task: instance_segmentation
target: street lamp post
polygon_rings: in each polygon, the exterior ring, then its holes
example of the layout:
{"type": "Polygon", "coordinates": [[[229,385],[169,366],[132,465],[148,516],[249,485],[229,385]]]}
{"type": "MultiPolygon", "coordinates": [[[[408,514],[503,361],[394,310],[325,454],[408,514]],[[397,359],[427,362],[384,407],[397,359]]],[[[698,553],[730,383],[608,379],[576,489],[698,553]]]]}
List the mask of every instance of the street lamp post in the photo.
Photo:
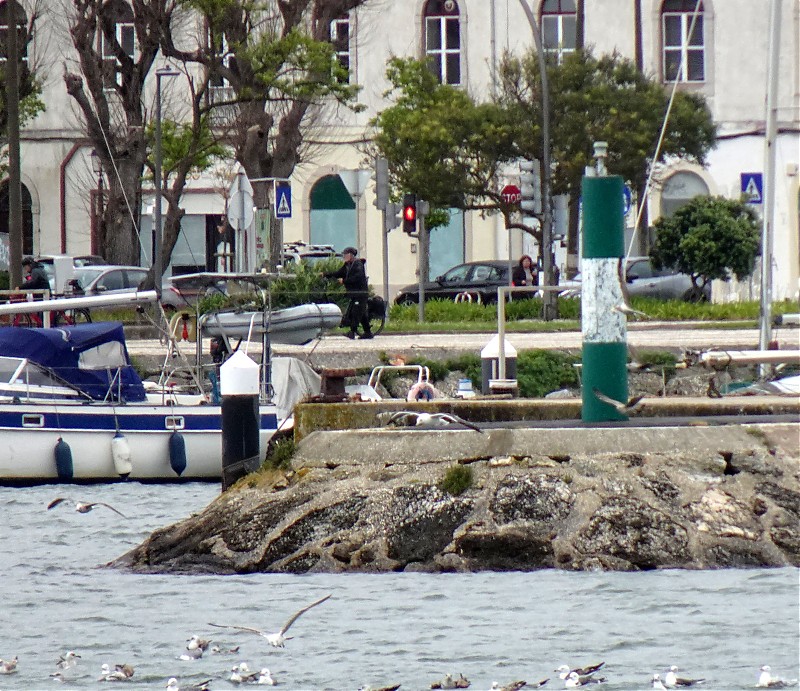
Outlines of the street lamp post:
{"type": "MultiPolygon", "coordinates": [[[[550,113],[550,97],[546,62],[539,27],[533,12],[526,0],[518,0],[530,25],[537,53],[542,89],[542,195],[542,267],[546,285],[552,285],[554,278],[552,244],[551,174],[550,113]]],[[[545,320],[555,319],[557,308],[557,292],[545,291],[543,298],[543,315],[545,320]]]]}
{"type": "Polygon", "coordinates": [[[155,191],[154,214],[154,239],[153,256],[154,288],[160,298],[163,272],[162,252],[161,248],[162,242],[162,211],[161,207],[162,193],[162,167],[161,96],[161,78],[179,76],[179,72],[170,67],[162,67],[155,70],[156,80],[155,142],[154,147],[154,171],[155,191]]]}

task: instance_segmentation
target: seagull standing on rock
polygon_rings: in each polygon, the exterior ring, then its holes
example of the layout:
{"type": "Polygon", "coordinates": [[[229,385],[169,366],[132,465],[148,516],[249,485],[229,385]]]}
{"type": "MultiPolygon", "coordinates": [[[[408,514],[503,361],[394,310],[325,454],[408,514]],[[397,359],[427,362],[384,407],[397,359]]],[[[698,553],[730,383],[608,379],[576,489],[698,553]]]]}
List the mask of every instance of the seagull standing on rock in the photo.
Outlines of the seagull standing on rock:
{"type": "Polygon", "coordinates": [[[222,625],[209,623],[210,626],[214,626],[220,628],[229,628],[256,634],[265,638],[271,646],[284,648],[285,642],[293,637],[285,636],[289,629],[300,616],[312,608],[328,600],[333,595],[329,594],[299,610],[292,615],[278,632],[270,633],[254,628],[241,626],[229,625],[222,625]]]}

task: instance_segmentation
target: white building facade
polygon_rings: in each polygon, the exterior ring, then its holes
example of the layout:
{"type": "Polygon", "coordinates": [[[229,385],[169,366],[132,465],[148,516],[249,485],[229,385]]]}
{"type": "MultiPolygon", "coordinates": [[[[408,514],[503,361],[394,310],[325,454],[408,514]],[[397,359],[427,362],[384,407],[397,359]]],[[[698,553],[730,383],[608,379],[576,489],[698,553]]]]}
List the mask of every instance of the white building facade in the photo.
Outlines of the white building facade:
{"type": "MultiPolygon", "coordinates": [[[[579,45],[592,46],[595,55],[615,51],[634,60],[669,89],[677,77],[679,89],[700,93],[707,99],[720,136],[705,168],[681,162],[658,166],[648,204],[650,219],[670,213],[697,193],[737,198],[764,170],[770,0],[528,0],[540,23],[546,49],[563,53],[579,45]]],[[[369,167],[362,150],[370,119],[390,104],[384,99],[386,62],[393,56],[430,57],[441,80],[465,88],[477,101],[489,99],[497,87],[497,67],[505,50],[520,55],[533,45],[531,30],[519,0],[371,0],[331,26],[331,36],[342,62],[349,66],[351,82],[363,87],[358,100],[367,107],[360,114],[332,107],[306,139],[314,142],[313,155],[296,168],[292,178],[293,215],[283,223],[284,239],[357,246],[367,259],[370,280],[377,289],[383,284],[381,215],[374,206],[374,185],[369,182],[363,194],[352,199],[336,176],[339,170],[369,167]]],[[[43,101],[48,109],[27,125],[22,134],[22,173],[27,252],[85,254],[93,251],[93,210],[102,182],[94,172],[77,110],[65,90],[60,62],[74,61],[69,39],[52,14],[42,18],[47,23],[30,49],[40,62],[47,56],[54,67],[45,73],[43,101]]],[[[777,110],[773,277],[774,298],[798,298],[800,239],[800,1],[771,0],[781,5],[777,110]]],[[[456,212],[448,227],[432,233],[431,276],[463,261],[516,256],[529,247],[518,234],[510,239],[500,217],[456,212]]],[[[229,180],[209,175],[191,182],[183,200],[187,213],[171,270],[215,269],[216,231],[226,210],[225,192],[236,169],[229,166],[229,180]]],[[[388,235],[390,298],[397,287],[415,281],[416,249],[415,240],[396,229],[388,235]]],[[[0,241],[6,231],[7,185],[0,183],[0,241]]],[[[717,288],[716,299],[728,299],[734,288],[717,288]]],[[[739,287],[736,296],[754,298],[751,287],[739,287]]],[[[150,218],[143,214],[142,237],[149,237],[150,218]]],[[[566,258],[562,250],[556,256],[564,274],[566,258]]],[[[148,241],[143,241],[143,262],[149,262],[148,241]]]]}

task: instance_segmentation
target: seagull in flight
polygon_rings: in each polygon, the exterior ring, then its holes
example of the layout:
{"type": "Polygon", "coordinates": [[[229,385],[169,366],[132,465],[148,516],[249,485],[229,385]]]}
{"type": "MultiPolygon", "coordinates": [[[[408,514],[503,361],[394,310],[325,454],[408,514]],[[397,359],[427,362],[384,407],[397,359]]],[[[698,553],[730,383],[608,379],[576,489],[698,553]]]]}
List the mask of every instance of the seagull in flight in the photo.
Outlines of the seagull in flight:
{"type": "Polygon", "coordinates": [[[484,433],[481,429],[472,423],[456,415],[447,413],[433,413],[410,411],[398,411],[389,416],[384,424],[387,426],[414,426],[427,429],[436,428],[450,428],[454,425],[460,425],[481,433],[484,433]]]}
{"type": "Polygon", "coordinates": [[[644,404],[643,396],[635,396],[631,398],[625,403],[612,398],[606,395],[597,388],[595,386],[592,390],[596,398],[602,402],[611,406],[619,413],[626,415],[634,414],[640,411],[644,404]]]}
{"type": "Polygon", "coordinates": [[[617,271],[620,288],[622,296],[622,301],[611,309],[620,313],[627,317],[639,317],[645,319],[650,319],[649,315],[633,308],[630,303],[630,296],[627,284],[627,261],[625,257],[620,257],[618,263],[618,267],[617,271]]]}
{"type": "MultiPolygon", "coordinates": [[[[98,506],[102,506],[108,508],[122,517],[127,519],[128,517],[109,504],[102,502],[89,502],[75,501],[75,510],[80,513],[88,513],[98,506]]],[[[64,502],[70,502],[75,500],[65,497],[60,497],[53,500],[46,506],[49,511],[64,502]]]]}
{"type": "Polygon", "coordinates": [[[681,678],[677,676],[678,666],[672,665],[666,674],[664,680],[664,685],[668,688],[674,688],[679,687],[683,688],[690,687],[696,684],[701,684],[706,680],[702,679],[695,679],[681,678]]]}
{"type": "Polygon", "coordinates": [[[285,623],[279,631],[274,633],[269,633],[255,628],[231,625],[222,625],[209,623],[210,626],[214,626],[220,628],[229,628],[252,633],[262,636],[274,647],[284,647],[286,641],[293,637],[285,636],[289,629],[300,616],[312,608],[324,602],[330,598],[333,594],[328,595],[308,605],[294,613],[285,623]]]}

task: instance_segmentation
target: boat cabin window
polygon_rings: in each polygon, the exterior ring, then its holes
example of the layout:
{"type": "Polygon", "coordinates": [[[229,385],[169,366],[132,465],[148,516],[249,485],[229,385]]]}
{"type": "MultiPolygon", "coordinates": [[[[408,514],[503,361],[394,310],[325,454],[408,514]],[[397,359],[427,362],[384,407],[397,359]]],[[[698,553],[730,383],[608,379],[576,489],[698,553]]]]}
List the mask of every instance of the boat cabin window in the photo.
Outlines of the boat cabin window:
{"type": "Polygon", "coordinates": [[[123,344],[117,341],[110,341],[82,352],[79,356],[79,368],[87,370],[100,369],[111,369],[128,366],[123,344]]]}
{"type": "Polygon", "coordinates": [[[26,361],[25,366],[20,370],[15,378],[9,383],[14,383],[29,386],[54,387],[65,387],[73,388],[48,370],[33,362],[26,361]]]}
{"type": "Polygon", "coordinates": [[[0,382],[9,383],[20,368],[24,363],[23,359],[18,358],[4,357],[0,357],[0,382]]]}

